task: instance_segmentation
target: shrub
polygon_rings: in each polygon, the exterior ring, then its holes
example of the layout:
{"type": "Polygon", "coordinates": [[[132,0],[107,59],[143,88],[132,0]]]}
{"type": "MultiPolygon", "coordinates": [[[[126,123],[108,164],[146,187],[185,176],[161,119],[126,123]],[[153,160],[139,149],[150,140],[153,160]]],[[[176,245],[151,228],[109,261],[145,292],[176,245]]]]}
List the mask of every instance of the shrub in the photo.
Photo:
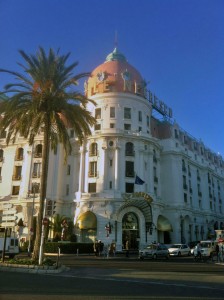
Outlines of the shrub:
{"type": "Polygon", "coordinates": [[[58,252],[58,248],[60,248],[60,252],[64,254],[76,254],[78,249],[79,254],[88,254],[93,253],[93,243],[81,243],[69,242],[65,242],[59,241],[61,242],[47,242],[44,247],[44,251],[47,253],[56,253],[58,252]]]}

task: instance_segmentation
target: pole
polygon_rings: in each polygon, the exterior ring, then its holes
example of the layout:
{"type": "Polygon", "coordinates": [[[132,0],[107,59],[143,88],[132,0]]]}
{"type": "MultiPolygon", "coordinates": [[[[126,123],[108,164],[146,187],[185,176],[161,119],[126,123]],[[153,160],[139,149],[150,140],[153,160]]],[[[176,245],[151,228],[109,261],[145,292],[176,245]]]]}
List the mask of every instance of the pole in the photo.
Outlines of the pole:
{"type": "Polygon", "coordinates": [[[5,255],[6,241],[8,228],[6,226],[4,236],[3,250],[2,253],[2,262],[4,262],[5,255]]]}
{"type": "MultiPolygon", "coordinates": [[[[33,199],[32,206],[31,221],[31,228],[29,229],[33,228],[33,220],[34,208],[35,194],[36,190],[36,186],[34,185],[33,189],[34,189],[33,199]]],[[[29,238],[28,251],[28,255],[30,258],[31,252],[31,239],[32,235],[31,234],[31,229],[29,233],[29,238]]]]}
{"type": "MultiPolygon", "coordinates": [[[[45,226],[43,222],[43,221],[42,219],[42,225],[41,236],[41,240],[39,254],[39,265],[42,265],[43,257],[43,252],[44,236],[44,230],[45,226]]],[[[45,217],[46,207],[46,197],[44,201],[44,205],[43,220],[45,217]]]]}

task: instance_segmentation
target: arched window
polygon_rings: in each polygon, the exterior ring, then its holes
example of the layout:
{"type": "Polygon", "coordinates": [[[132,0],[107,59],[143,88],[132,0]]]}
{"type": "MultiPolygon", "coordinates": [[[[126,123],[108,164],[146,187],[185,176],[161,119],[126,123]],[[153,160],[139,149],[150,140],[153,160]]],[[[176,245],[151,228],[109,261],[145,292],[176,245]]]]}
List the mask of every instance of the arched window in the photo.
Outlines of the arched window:
{"type": "Polygon", "coordinates": [[[20,147],[20,148],[17,149],[16,154],[15,160],[23,160],[24,149],[20,147]]]}
{"type": "Polygon", "coordinates": [[[42,144],[38,144],[35,148],[35,152],[34,157],[42,157],[42,144]]]}
{"type": "Polygon", "coordinates": [[[129,142],[127,142],[125,146],[125,155],[128,156],[134,156],[135,152],[134,151],[134,147],[133,143],[129,142]]]}
{"type": "Polygon", "coordinates": [[[93,143],[90,145],[89,152],[89,156],[97,156],[98,148],[98,147],[97,143],[93,143]]]}

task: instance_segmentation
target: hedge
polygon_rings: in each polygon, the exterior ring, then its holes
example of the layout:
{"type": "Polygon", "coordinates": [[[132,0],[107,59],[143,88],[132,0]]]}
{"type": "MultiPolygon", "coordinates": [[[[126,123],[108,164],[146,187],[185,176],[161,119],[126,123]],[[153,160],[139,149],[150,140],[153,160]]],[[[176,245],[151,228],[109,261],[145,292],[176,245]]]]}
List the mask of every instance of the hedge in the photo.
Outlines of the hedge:
{"type": "Polygon", "coordinates": [[[58,253],[58,248],[60,248],[60,253],[67,254],[76,254],[78,248],[78,253],[81,254],[88,254],[93,253],[93,243],[86,243],[68,242],[63,242],[59,241],[61,242],[49,242],[45,243],[44,248],[44,252],[49,253],[58,253]]]}

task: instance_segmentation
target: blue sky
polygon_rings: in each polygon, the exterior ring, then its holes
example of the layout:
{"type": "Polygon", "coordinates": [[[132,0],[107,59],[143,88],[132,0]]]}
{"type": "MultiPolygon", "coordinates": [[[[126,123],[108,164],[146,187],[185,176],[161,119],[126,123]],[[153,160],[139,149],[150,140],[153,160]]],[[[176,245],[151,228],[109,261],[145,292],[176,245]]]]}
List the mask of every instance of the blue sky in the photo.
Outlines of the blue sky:
{"type": "MultiPolygon", "coordinates": [[[[201,139],[211,150],[224,156],[224,132],[223,127],[224,100],[224,0],[72,0],[0,0],[0,67],[19,71],[20,67],[16,63],[22,61],[18,52],[20,48],[29,54],[35,53],[38,47],[60,49],[62,55],[71,51],[71,60],[80,62],[75,72],[91,71],[105,60],[106,56],[113,50],[116,30],[118,37],[118,48],[126,57],[131,64],[138,69],[146,81],[150,81],[149,88],[173,110],[173,117],[182,128],[197,139],[201,139]]],[[[14,82],[13,78],[0,72],[0,91],[7,82],[14,82]]]]}

